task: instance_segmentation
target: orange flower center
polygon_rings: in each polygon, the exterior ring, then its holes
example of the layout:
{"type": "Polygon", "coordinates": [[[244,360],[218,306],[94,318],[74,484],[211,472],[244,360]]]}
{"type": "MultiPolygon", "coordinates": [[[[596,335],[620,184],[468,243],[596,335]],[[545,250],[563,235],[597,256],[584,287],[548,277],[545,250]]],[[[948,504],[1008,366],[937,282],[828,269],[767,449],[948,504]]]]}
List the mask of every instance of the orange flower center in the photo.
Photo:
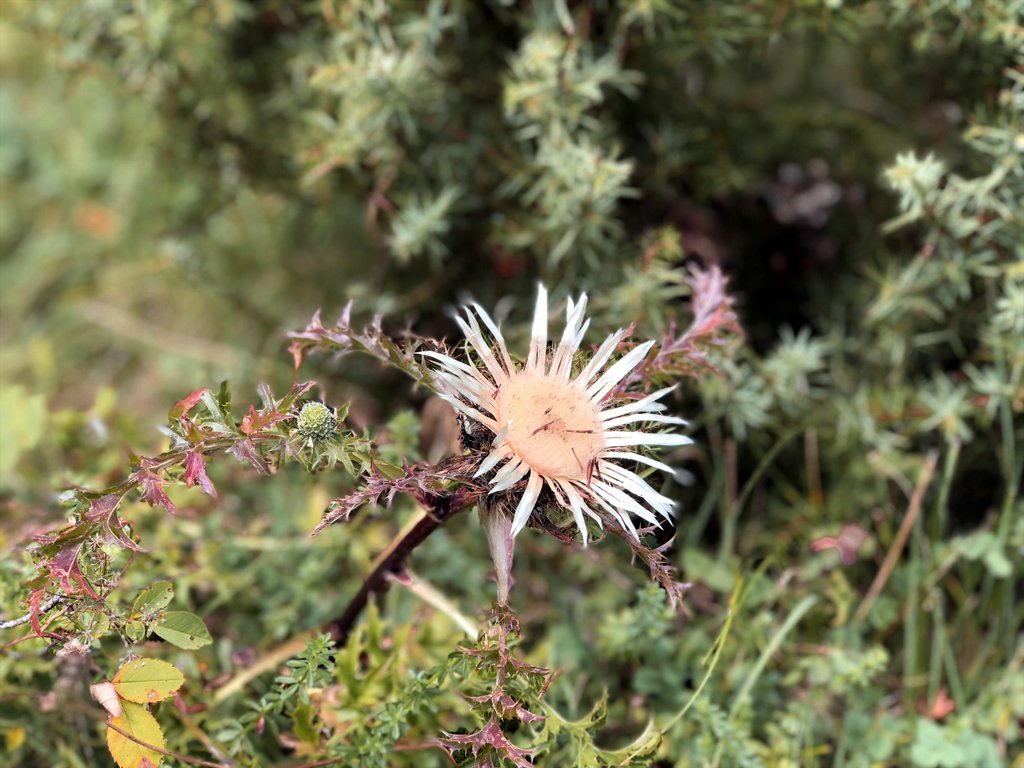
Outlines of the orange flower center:
{"type": "Polygon", "coordinates": [[[577,385],[552,380],[542,375],[513,376],[496,395],[496,415],[499,426],[509,425],[505,440],[508,447],[528,465],[542,476],[572,479],[585,481],[591,475],[590,466],[604,446],[604,437],[598,409],[577,385]]]}

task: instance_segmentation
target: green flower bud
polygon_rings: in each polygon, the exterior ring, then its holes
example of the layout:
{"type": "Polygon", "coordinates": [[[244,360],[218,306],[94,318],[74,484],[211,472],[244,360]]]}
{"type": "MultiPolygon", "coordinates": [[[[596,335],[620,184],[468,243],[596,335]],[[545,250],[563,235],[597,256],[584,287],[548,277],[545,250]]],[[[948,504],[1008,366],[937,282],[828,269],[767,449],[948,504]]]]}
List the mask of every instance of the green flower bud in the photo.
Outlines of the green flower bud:
{"type": "Polygon", "coordinates": [[[321,402],[307,402],[302,407],[298,416],[298,432],[302,437],[315,443],[320,443],[328,441],[335,437],[338,431],[338,422],[336,412],[321,402]]]}

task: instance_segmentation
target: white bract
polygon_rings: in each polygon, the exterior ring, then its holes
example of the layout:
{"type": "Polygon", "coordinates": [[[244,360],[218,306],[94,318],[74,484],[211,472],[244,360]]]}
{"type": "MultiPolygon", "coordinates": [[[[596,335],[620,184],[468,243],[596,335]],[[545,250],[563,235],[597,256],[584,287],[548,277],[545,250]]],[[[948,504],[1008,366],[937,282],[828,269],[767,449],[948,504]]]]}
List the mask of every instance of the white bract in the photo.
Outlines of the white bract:
{"type": "Polygon", "coordinates": [[[645,465],[672,474],[672,467],[631,449],[647,446],[681,446],[692,441],[682,434],[644,431],[636,425],[685,425],[685,420],[662,413],[666,406],[656,402],[674,388],[666,388],[636,399],[613,398],[612,391],[650,352],[654,342],[642,343],[605,368],[626,333],[620,329],[607,338],[578,374],[572,378],[573,362],[590,322],[584,319],[586,294],[578,302],[568,301],[566,326],[551,356],[548,352],[548,305],[546,289],[540,285],[534,315],[529,354],[521,367],[512,361],[498,325],[477,303],[465,307],[465,318],[456,318],[472,353],[468,363],[437,352],[421,353],[441,364],[434,373],[443,398],[463,416],[482,425],[494,435],[491,452],[480,462],[477,478],[495,470],[489,482],[491,495],[508,491],[525,478],[525,488],[514,512],[511,533],[516,536],[526,525],[546,484],[558,505],[570,511],[586,545],[587,537],[586,515],[602,525],[602,511],[636,537],[631,515],[660,528],[659,516],[669,521],[674,504],[627,466],[645,465]]]}

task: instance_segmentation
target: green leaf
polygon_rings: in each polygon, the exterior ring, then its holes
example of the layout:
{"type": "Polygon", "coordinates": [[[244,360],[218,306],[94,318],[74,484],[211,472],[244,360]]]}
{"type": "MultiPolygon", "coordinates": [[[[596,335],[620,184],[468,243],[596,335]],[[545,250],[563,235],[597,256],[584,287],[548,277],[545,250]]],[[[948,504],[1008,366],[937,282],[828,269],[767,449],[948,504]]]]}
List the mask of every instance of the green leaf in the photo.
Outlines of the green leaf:
{"type": "Polygon", "coordinates": [[[30,394],[19,385],[0,388],[0,487],[13,480],[13,472],[21,454],[35,447],[47,430],[48,416],[45,397],[39,394],[30,394]]]}
{"type": "Polygon", "coordinates": [[[986,552],[982,559],[985,566],[991,575],[996,578],[1006,578],[1011,575],[1013,568],[1011,562],[1001,548],[993,548],[986,552]]]}
{"type": "Polygon", "coordinates": [[[173,598],[174,592],[170,581],[157,581],[139,593],[133,605],[133,619],[151,615],[165,608],[173,598]]]}
{"type": "Polygon", "coordinates": [[[165,640],[183,649],[196,649],[212,642],[212,638],[202,619],[194,614],[183,611],[167,611],[162,619],[153,629],[154,633],[165,640]]]}
{"type": "Polygon", "coordinates": [[[162,660],[141,658],[124,663],[118,671],[113,680],[114,685],[119,695],[123,699],[141,704],[150,704],[165,700],[178,690],[184,682],[184,676],[176,667],[162,660]]]}
{"type": "Polygon", "coordinates": [[[210,424],[218,430],[223,433],[229,434],[237,432],[232,421],[226,418],[216,397],[209,389],[203,391],[201,398],[202,403],[206,408],[210,416],[210,424]]]}
{"type": "Polygon", "coordinates": [[[662,734],[654,725],[654,721],[649,721],[645,729],[634,742],[618,750],[602,750],[598,753],[606,760],[608,765],[621,766],[648,766],[656,755],[661,744],[662,734]]]}
{"type": "MultiPolygon", "coordinates": [[[[122,715],[109,721],[113,725],[137,739],[150,745],[163,749],[165,745],[164,735],[158,723],[143,705],[127,702],[122,702],[122,715]]],[[[107,746],[113,758],[120,768],[144,768],[148,765],[158,766],[164,757],[159,753],[147,748],[111,728],[107,729],[107,746]]]]}
{"type": "Polygon", "coordinates": [[[952,768],[961,764],[962,760],[962,753],[947,737],[945,729],[941,726],[926,718],[920,718],[917,723],[914,741],[911,747],[909,755],[911,762],[919,768],[952,768]]]}
{"type": "Polygon", "coordinates": [[[125,635],[131,642],[139,642],[146,636],[146,629],[145,624],[140,621],[130,621],[123,626],[125,635]]]}
{"type": "Polygon", "coordinates": [[[312,704],[299,704],[295,709],[293,716],[294,727],[296,736],[302,741],[315,746],[319,743],[320,736],[318,727],[315,723],[314,710],[312,704]]]}

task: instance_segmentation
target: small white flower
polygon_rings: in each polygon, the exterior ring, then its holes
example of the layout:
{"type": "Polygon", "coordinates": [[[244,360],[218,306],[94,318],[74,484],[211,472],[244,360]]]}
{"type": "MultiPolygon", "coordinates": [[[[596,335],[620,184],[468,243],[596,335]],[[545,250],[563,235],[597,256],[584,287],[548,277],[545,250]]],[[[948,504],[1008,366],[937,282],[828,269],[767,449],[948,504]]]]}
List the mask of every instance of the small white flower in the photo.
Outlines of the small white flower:
{"type": "Polygon", "coordinates": [[[586,296],[568,302],[566,326],[553,354],[548,354],[548,305],[546,288],[539,286],[529,353],[522,366],[512,361],[498,325],[477,303],[464,308],[466,318],[456,318],[471,351],[469,364],[437,352],[421,353],[441,364],[435,374],[442,395],[461,415],[485,427],[493,436],[492,450],[479,465],[478,478],[496,469],[489,482],[491,495],[508,491],[525,478],[527,483],[513,515],[510,535],[515,536],[526,526],[546,484],[558,505],[570,511],[586,545],[587,537],[586,515],[601,525],[603,513],[637,537],[631,515],[660,528],[659,516],[669,521],[674,504],[627,466],[645,465],[673,474],[672,467],[631,449],[644,446],[681,446],[692,441],[682,434],[642,431],[637,424],[684,425],[686,421],[663,413],[665,406],[656,402],[674,388],[663,389],[637,399],[616,401],[611,392],[646,356],[655,342],[641,343],[605,369],[626,332],[620,329],[607,338],[589,362],[572,378],[573,362],[590,322],[584,319],[586,296]]]}

